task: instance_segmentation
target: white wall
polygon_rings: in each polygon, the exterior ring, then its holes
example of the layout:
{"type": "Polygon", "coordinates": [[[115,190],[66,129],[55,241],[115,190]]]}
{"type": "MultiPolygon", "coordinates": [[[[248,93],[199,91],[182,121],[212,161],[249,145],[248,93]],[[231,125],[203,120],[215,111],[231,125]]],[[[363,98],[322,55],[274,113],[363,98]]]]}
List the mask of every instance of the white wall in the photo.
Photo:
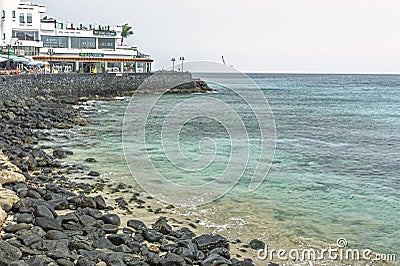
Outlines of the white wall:
{"type": "Polygon", "coordinates": [[[0,6],[1,17],[0,38],[2,45],[10,44],[10,40],[12,36],[12,28],[13,20],[17,20],[18,13],[17,8],[19,4],[19,0],[0,0],[1,3],[0,6]],[[15,19],[12,18],[12,11],[15,11],[15,19]],[[3,19],[3,15],[5,15],[4,17],[3,19]]]}
{"type": "Polygon", "coordinates": [[[12,32],[13,30],[22,31],[34,31],[39,32],[40,26],[41,14],[46,11],[45,7],[25,2],[21,2],[18,0],[0,0],[1,23],[0,30],[0,38],[2,45],[11,44],[12,32]],[[20,14],[24,14],[24,23],[20,23],[20,14]],[[32,23],[28,23],[28,14],[32,14],[32,23]],[[15,11],[15,18],[12,17],[13,11],[15,11]],[[3,10],[5,15],[3,19],[3,17],[3,10]]]}

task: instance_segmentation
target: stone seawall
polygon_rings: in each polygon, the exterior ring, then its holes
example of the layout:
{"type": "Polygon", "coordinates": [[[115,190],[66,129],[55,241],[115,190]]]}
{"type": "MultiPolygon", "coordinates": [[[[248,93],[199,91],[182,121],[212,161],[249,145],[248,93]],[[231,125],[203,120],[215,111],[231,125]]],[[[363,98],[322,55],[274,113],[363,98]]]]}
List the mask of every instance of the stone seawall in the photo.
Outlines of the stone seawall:
{"type": "Polygon", "coordinates": [[[161,72],[159,73],[150,73],[124,74],[119,76],[115,74],[77,74],[79,73],[61,74],[33,75],[5,76],[0,77],[0,99],[6,99],[24,96],[46,96],[75,98],[84,97],[96,97],[125,96],[130,95],[138,89],[144,82],[149,80],[146,84],[145,88],[141,88],[140,93],[158,93],[164,89],[163,86],[167,87],[171,93],[181,93],[204,92],[211,90],[204,81],[194,79],[190,73],[170,72],[161,72]]]}

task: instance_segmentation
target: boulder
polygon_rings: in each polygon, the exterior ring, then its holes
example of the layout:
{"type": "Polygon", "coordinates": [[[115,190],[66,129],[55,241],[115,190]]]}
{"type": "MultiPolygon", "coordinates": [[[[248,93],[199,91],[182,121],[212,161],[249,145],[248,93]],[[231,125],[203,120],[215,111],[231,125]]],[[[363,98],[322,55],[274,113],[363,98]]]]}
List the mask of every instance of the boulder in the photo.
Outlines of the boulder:
{"type": "Polygon", "coordinates": [[[21,230],[31,229],[31,225],[27,224],[20,223],[22,224],[14,224],[6,225],[8,226],[4,227],[4,231],[8,233],[15,233],[21,230]]]}
{"type": "Polygon", "coordinates": [[[107,239],[111,241],[113,244],[118,246],[123,244],[127,244],[130,239],[130,236],[126,234],[109,234],[111,235],[107,236],[107,239]]]}
{"type": "Polygon", "coordinates": [[[120,226],[121,222],[121,221],[120,217],[116,214],[104,214],[102,218],[102,219],[106,224],[110,224],[118,226],[120,226]]]}
{"type": "Polygon", "coordinates": [[[93,246],[94,248],[109,249],[115,248],[115,246],[111,241],[104,237],[102,237],[93,241],[93,246]]]}
{"type": "Polygon", "coordinates": [[[16,220],[18,224],[19,223],[24,223],[28,224],[32,222],[34,218],[32,214],[28,213],[23,213],[19,215],[16,220]]]}
{"type": "Polygon", "coordinates": [[[35,207],[35,211],[34,213],[36,217],[45,217],[54,219],[55,218],[52,211],[46,206],[44,205],[39,205],[35,207]]]}
{"type": "Polygon", "coordinates": [[[140,230],[147,229],[147,227],[143,222],[139,220],[134,220],[135,219],[131,220],[128,220],[127,222],[127,226],[133,228],[137,230],[140,230]]]}
{"type": "Polygon", "coordinates": [[[57,240],[64,239],[68,239],[68,237],[64,232],[56,230],[49,230],[46,235],[46,239],[47,238],[51,240],[57,240]]]}
{"type": "Polygon", "coordinates": [[[161,265],[164,266],[183,266],[187,265],[187,264],[184,258],[174,253],[168,252],[165,256],[161,257],[161,265]]]}
{"type": "Polygon", "coordinates": [[[0,241],[0,265],[3,266],[7,266],[14,262],[19,260],[21,258],[22,254],[22,252],[17,248],[5,241],[0,241]]]}
{"type": "Polygon", "coordinates": [[[232,265],[232,262],[229,260],[217,254],[211,254],[207,259],[202,262],[202,266],[209,266],[228,265],[232,265]]]}
{"type": "Polygon", "coordinates": [[[21,183],[25,182],[25,177],[22,173],[20,169],[9,161],[8,157],[0,150],[0,165],[3,165],[0,169],[0,184],[13,183],[21,183]]]}
{"type": "MultiPolygon", "coordinates": [[[[2,209],[5,205],[6,206],[10,208],[12,207],[14,203],[18,202],[19,200],[18,196],[13,191],[3,188],[0,183],[0,206],[2,209]]],[[[1,172],[0,174],[0,180],[1,178],[1,172]]]]}
{"type": "Polygon", "coordinates": [[[105,224],[100,227],[100,228],[106,232],[104,233],[117,233],[118,231],[118,226],[117,226],[110,224],[105,224]]]}
{"type": "Polygon", "coordinates": [[[172,227],[167,223],[167,219],[164,217],[160,217],[155,223],[153,226],[153,229],[156,230],[161,233],[165,235],[168,235],[172,231],[172,227]]]}
{"type": "Polygon", "coordinates": [[[99,172],[95,171],[90,171],[88,174],[88,176],[95,177],[99,177],[101,174],[99,172]]]}
{"type": "Polygon", "coordinates": [[[95,202],[98,210],[99,209],[106,209],[107,207],[107,205],[104,199],[101,195],[98,195],[94,197],[93,199],[95,202]]]}
{"type": "Polygon", "coordinates": [[[229,246],[228,241],[226,238],[219,235],[207,234],[205,234],[198,237],[194,238],[194,243],[197,245],[198,249],[204,252],[210,251],[216,248],[227,248],[229,251],[229,246]]]}
{"type": "Polygon", "coordinates": [[[258,239],[255,239],[251,240],[249,244],[252,249],[257,250],[264,249],[265,247],[265,243],[262,241],[258,239]]]}
{"type": "Polygon", "coordinates": [[[85,158],[85,162],[91,163],[95,163],[98,161],[94,158],[87,158],[86,160],[85,158]]]}
{"type": "Polygon", "coordinates": [[[151,242],[158,242],[162,239],[163,235],[160,233],[154,230],[144,230],[143,233],[144,238],[148,241],[151,242]]]}
{"type": "Polygon", "coordinates": [[[35,225],[36,225],[40,227],[46,231],[51,230],[57,230],[62,231],[61,223],[55,219],[50,218],[46,217],[36,217],[35,221],[35,225]]]}
{"type": "Polygon", "coordinates": [[[68,155],[66,151],[62,150],[61,150],[57,149],[59,150],[54,150],[53,152],[53,156],[57,159],[63,159],[67,158],[67,154],[68,155]]]}

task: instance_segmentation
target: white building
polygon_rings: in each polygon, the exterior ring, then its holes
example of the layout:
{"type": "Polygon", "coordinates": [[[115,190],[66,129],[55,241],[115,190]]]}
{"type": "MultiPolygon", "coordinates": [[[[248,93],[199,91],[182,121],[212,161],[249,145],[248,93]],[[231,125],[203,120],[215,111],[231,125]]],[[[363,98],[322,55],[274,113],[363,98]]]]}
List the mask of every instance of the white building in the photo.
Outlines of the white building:
{"type": "Polygon", "coordinates": [[[0,53],[14,54],[30,57],[36,60],[49,62],[53,69],[60,71],[93,72],[150,72],[153,60],[138,51],[137,47],[121,45],[121,38],[122,26],[111,27],[107,25],[100,25],[96,24],[85,26],[81,24],[74,24],[68,21],[64,23],[45,16],[46,10],[44,6],[18,0],[0,0],[0,10],[1,14],[0,31],[1,42],[0,53]]]}

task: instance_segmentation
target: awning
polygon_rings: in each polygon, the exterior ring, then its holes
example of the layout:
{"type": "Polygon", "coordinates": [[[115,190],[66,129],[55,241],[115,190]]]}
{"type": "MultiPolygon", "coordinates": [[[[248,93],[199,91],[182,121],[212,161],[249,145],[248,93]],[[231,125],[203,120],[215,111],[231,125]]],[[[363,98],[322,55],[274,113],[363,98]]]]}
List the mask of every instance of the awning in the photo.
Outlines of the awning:
{"type": "Polygon", "coordinates": [[[48,65],[49,63],[48,62],[38,61],[33,60],[29,62],[28,65],[29,66],[37,66],[41,67],[47,64],[48,65]]]}
{"type": "Polygon", "coordinates": [[[8,60],[9,59],[5,58],[0,57],[0,63],[8,61],[8,60]]]}
{"type": "Polygon", "coordinates": [[[5,59],[6,62],[9,58],[12,61],[19,63],[29,62],[29,59],[28,59],[24,57],[14,55],[0,54],[0,60],[3,59],[5,59]]]}
{"type": "Polygon", "coordinates": [[[68,56],[51,56],[53,57],[41,55],[39,56],[33,56],[33,59],[38,61],[42,61],[63,62],[135,62],[152,63],[153,59],[149,58],[145,58],[123,57],[113,57],[109,58],[105,57],[92,57],[68,56]]]}

